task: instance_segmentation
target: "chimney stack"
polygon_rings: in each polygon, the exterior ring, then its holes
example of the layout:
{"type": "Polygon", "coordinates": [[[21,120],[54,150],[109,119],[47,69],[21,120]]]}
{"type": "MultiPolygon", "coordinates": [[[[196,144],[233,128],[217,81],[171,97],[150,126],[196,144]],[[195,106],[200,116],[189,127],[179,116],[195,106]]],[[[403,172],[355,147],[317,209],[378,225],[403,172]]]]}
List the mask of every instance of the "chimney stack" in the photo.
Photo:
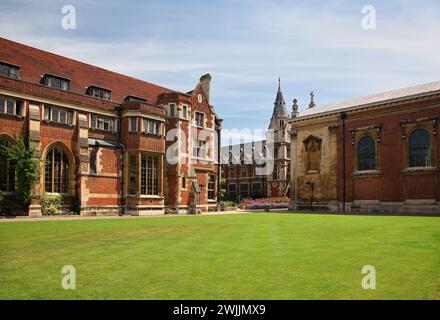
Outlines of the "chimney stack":
{"type": "Polygon", "coordinates": [[[200,78],[201,87],[207,99],[209,105],[210,103],[211,105],[211,80],[212,78],[210,74],[209,73],[204,75],[200,78]]]}

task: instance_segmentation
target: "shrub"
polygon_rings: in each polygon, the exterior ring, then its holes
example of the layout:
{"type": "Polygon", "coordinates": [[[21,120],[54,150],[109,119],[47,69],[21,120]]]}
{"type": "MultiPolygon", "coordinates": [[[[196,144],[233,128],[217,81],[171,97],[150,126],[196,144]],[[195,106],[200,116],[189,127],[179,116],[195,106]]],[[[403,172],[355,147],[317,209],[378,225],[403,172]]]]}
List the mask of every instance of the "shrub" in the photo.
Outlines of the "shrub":
{"type": "Polygon", "coordinates": [[[41,196],[40,200],[41,206],[41,210],[43,215],[57,215],[62,214],[61,209],[63,202],[63,197],[60,195],[49,195],[45,193],[44,192],[41,196]]]}
{"type": "Polygon", "coordinates": [[[222,207],[230,207],[234,206],[234,202],[231,200],[224,200],[226,201],[221,201],[221,203],[220,203],[222,207]]]}
{"type": "Polygon", "coordinates": [[[2,147],[0,151],[8,160],[13,162],[16,170],[16,188],[19,192],[20,200],[22,204],[25,208],[29,207],[32,200],[34,188],[39,179],[39,160],[35,159],[33,155],[34,153],[34,148],[30,145],[28,141],[20,137],[15,143],[2,147]]]}

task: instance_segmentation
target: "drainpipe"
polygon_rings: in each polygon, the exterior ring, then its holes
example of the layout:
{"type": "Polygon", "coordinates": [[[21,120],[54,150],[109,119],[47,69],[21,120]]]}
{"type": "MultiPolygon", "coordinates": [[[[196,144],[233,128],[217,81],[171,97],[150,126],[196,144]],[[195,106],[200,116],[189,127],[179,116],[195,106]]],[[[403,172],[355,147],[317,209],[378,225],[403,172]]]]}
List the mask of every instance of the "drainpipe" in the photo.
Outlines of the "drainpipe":
{"type": "Polygon", "coordinates": [[[217,210],[220,210],[221,196],[221,157],[220,152],[221,154],[221,127],[222,119],[218,119],[219,123],[218,130],[218,138],[217,149],[218,165],[218,169],[217,188],[217,210]]]}
{"type": "Polygon", "coordinates": [[[123,143],[122,142],[121,136],[122,130],[122,107],[116,107],[116,109],[118,117],[118,139],[122,150],[121,159],[121,188],[120,195],[121,199],[120,203],[121,207],[121,211],[120,215],[125,215],[125,196],[124,192],[125,186],[125,157],[126,149],[123,143]]]}
{"type": "Polygon", "coordinates": [[[313,211],[313,202],[314,198],[313,200],[314,192],[314,183],[312,182],[307,182],[306,184],[310,189],[311,194],[310,203],[310,210],[313,211]]]}
{"type": "Polygon", "coordinates": [[[346,130],[345,121],[347,117],[347,114],[343,111],[340,115],[342,122],[342,169],[343,189],[342,193],[343,201],[343,212],[347,211],[346,210],[346,130]]]}

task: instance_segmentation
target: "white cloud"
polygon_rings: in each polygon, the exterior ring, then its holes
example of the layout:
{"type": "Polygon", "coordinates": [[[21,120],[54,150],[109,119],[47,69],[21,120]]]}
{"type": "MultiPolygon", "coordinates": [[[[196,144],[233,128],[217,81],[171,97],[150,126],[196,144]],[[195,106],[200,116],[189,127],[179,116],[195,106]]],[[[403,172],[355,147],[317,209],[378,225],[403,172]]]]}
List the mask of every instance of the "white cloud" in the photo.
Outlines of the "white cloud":
{"type": "MultiPolygon", "coordinates": [[[[271,114],[276,88],[276,78],[281,75],[286,102],[296,96],[302,105],[308,104],[308,91],[315,90],[317,103],[324,103],[430,81],[437,80],[440,69],[440,42],[439,3],[427,0],[419,2],[402,0],[377,4],[377,30],[367,32],[361,28],[361,10],[363,2],[343,1],[271,2],[254,0],[240,3],[246,11],[234,12],[233,7],[225,9],[219,8],[217,16],[211,18],[216,24],[205,23],[210,20],[198,9],[190,19],[183,19],[180,12],[175,13],[160,9],[160,4],[155,3],[154,9],[157,14],[167,15],[155,21],[136,21],[126,26],[130,36],[116,40],[112,37],[92,37],[95,30],[67,33],[57,29],[59,10],[38,9],[35,4],[30,11],[23,5],[17,10],[12,10],[13,5],[0,7],[5,13],[0,21],[0,29],[6,37],[93,64],[154,82],[183,91],[192,89],[202,73],[210,72],[213,76],[213,97],[218,113],[225,119],[224,126],[239,127],[247,115],[252,121],[252,126],[266,128],[271,114]],[[135,33],[138,27],[141,31],[147,22],[154,32],[147,36],[135,33]],[[181,36],[179,28],[187,28],[189,37],[181,36]]],[[[106,18],[105,24],[118,27],[115,13],[106,18]]],[[[106,17],[96,16],[97,22],[106,17]]],[[[100,9],[96,6],[90,10],[100,9]]]]}

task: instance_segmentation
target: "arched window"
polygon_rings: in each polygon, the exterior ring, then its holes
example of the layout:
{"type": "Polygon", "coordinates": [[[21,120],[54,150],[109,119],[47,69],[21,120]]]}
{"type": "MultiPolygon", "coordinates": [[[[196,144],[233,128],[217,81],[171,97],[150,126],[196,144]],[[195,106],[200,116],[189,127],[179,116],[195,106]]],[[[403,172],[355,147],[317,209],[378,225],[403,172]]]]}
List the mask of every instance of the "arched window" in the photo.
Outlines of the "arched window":
{"type": "Polygon", "coordinates": [[[431,154],[430,137],[428,132],[424,129],[415,129],[411,134],[409,138],[409,167],[423,167],[431,165],[431,154]]]}
{"type": "Polygon", "coordinates": [[[358,171],[367,170],[376,170],[375,143],[371,137],[367,136],[360,139],[357,146],[357,167],[358,171]]]}
{"type": "Polygon", "coordinates": [[[64,150],[58,145],[53,147],[47,152],[45,160],[45,191],[52,193],[69,193],[69,171],[70,165],[68,157],[64,150]]]}
{"type": "Polygon", "coordinates": [[[8,160],[4,153],[4,148],[8,146],[9,142],[5,139],[0,139],[0,191],[7,192],[11,192],[15,191],[15,172],[14,163],[8,160]]]}

